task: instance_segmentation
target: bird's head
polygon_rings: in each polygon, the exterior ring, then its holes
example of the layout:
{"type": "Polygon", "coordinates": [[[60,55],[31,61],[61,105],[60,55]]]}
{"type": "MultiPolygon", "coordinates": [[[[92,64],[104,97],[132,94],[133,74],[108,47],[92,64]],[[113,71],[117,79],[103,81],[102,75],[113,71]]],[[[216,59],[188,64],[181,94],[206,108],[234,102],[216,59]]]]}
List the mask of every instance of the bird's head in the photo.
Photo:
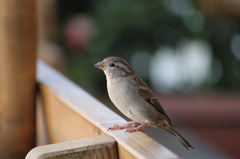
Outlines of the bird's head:
{"type": "Polygon", "coordinates": [[[99,62],[96,64],[94,66],[100,69],[102,69],[107,77],[108,78],[117,78],[126,76],[134,73],[132,69],[128,63],[126,61],[119,57],[107,57],[109,58],[105,58],[103,61],[99,62]]]}

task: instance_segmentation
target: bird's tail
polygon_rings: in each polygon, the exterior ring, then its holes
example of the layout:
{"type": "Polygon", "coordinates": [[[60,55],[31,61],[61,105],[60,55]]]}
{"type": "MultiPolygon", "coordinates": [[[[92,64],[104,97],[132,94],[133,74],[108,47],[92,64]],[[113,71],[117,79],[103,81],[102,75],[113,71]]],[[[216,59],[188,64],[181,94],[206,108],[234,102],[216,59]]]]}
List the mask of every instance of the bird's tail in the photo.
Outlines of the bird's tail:
{"type": "Polygon", "coordinates": [[[180,143],[187,149],[194,149],[194,147],[181,135],[178,131],[173,128],[171,129],[173,133],[172,134],[176,136],[180,143]]]}

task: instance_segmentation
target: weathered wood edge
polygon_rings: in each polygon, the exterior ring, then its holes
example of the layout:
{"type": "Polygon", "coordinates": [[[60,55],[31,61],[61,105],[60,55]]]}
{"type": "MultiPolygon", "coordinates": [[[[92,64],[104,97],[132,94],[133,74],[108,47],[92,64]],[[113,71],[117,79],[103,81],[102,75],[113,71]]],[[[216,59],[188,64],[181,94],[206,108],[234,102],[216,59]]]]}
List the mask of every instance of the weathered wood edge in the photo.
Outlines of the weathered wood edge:
{"type": "Polygon", "coordinates": [[[102,135],[100,136],[99,136],[83,139],[64,142],[42,146],[37,147],[31,150],[27,155],[25,159],[49,159],[66,158],[85,157],[87,156],[95,158],[99,156],[101,156],[101,158],[108,159],[117,159],[117,150],[116,141],[111,137],[107,135],[102,135]]]}

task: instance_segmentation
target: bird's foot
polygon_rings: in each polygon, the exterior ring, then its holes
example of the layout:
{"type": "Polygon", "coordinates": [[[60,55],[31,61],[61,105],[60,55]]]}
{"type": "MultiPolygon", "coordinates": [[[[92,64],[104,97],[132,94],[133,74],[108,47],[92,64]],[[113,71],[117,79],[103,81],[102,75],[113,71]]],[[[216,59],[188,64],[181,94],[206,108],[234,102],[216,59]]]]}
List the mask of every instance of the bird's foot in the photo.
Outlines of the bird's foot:
{"type": "Polygon", "coordinates": [[[131,127],[133,128],[129,128],[124,132],[128,133],[137,132],[135,131],[140,131],[145,133],[145,131],[144,130],[137,127],[131,127]]]}
{"type": "Polygon", "coordinates": [[[149,124],[145,123],[143,124],[142,124],[137,127],[133,127],[129,128],[124,132],[129,133],[130,133],[138,131],[144,132],[144,133],[146,132],[142,129],[149,124]]]}
{"type": "Polygon", "coordinates": [[[109,128],[108,130],[119,130],[133,127],[136,125],[136,122],[132,121],[128,122],[126,124],[118,125],[114,125],[114,126],[109,128]]]}

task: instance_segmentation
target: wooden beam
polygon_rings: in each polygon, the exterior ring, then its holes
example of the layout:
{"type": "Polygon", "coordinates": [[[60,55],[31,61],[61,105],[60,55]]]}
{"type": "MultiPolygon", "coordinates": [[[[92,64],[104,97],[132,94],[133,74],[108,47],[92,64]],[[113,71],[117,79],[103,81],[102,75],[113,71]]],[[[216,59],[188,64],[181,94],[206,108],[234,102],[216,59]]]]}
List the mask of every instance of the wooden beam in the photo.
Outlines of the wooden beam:
{"type": "Polygon", "coordinates": [[[70,140],[96,136],[103,134],[107,134],[113,137],[118,142],[118,151],[120,159],[136,159],[134,158],[143,159],[165,159],[169,158],[174,159],[178,158],[176,155],[162,145],[158,143],[144,133],[140,132],[132,133],[125,133],[125,130],[108,131],[108,128],[116,124],[125,123],[126,121],[97,100],[85,91],[70,81],[65,77],[44,63],[42,62],[38,62],[38,71],[37,78],[39,82],[45,109],[48,131],[50,137],[50,141],[54,143],[70,140]]]}
{"type": "Polygon", "coordinates": [[[93,124],[87,119],[81,115],[70,107],[68,102],[63,100],[48,87],[45,85],[41,85],[42,96],[43,100],[44,110],[46,119],[46,123],[48,132],[48,137],[50,141],[50,143],[54,143],[59,142],[83,138],[85,138],[97,136],[103,134],[101,130],[95,125],[93,124]]]}
{"type": "Polygon", "coordinates": [[[71,159],[75,158],[88,159],[117,159],[117,146],[116,142],[112,137],[105,135],[101,136],[100,136],[89,138],[84,139],[65,142],[54,144],[49,145],[41,146],[35,148],[29,152],[25,159],[71,159]]]}
{"type": "Polygon", "coordinates": [[[0,158],[6,159],[19,158],[23,158],[30,149],[34,146],[35,138],[35,112],[34,108],[35,104],[35,73],[36,39],[35,7],[35,1],[31,0],[1,0],[0,3],[0,73],[0,158]]]}
{"type": "Polygon", "coordinates": [[[209,16],[220,18],[225,18],[230,16],[231,17],[235,17],[239,18],[240,16],[240,12],[239,8],[240,6],[240,2],[237,0],[210,0],[212,1],[206,0],[198,0],[199,3],[204,13],[205,13],[209,16]]]}

